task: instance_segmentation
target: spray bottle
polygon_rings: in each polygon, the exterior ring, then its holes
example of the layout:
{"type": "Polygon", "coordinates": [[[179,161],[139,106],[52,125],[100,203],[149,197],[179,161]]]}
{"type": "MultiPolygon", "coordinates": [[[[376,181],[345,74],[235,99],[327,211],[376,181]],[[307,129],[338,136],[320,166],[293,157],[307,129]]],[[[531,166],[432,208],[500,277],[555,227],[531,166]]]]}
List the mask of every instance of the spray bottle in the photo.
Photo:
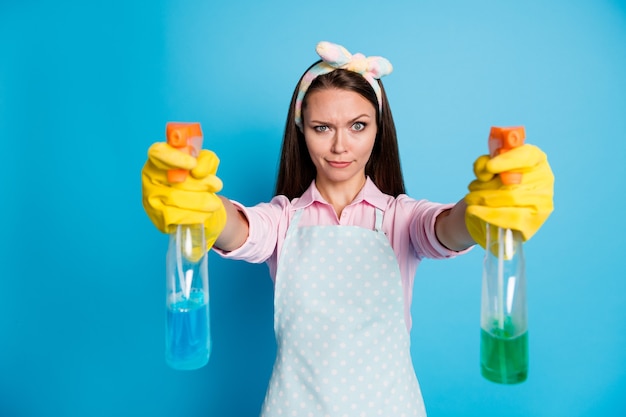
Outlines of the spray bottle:
{"type": "MultiPolygon", "coordinates": [[[[170,367],[180,370],[190,370],[197,369],[207,364],[211,349],[209,310],[208,269],[208,258],[203,224],[180,224],[170,233],[166,264],[166,362],[170,367]]],[[[199,123],[167,123],[166,128],[167,143],[192,156],[197,157],[202,146],[202,133],[199,123]]],[[[179,183],[185,181],[189,172],[185,170],[169,170],[167,180],[171,183],[179,183]]]]}
{"type": "MultiPolygon", "coordinates": [[[[491,224],[486,224],[486,249],[484,261],[481,309],[481,374],[488,380],[503,384],[513,384],[526,381],[528,370],[528,334],[525,269],[523,251],[523,241],[520,231],[502,228],[491,224]]],[[[492,157],[522,145],[524,141],[525,133],[523,127],[492,127],[489,139],[489,150],[492,157]]],[[[504,172],[499,175],[503,185],[512,185],[521,183],[522,173],[504,172]]]]}

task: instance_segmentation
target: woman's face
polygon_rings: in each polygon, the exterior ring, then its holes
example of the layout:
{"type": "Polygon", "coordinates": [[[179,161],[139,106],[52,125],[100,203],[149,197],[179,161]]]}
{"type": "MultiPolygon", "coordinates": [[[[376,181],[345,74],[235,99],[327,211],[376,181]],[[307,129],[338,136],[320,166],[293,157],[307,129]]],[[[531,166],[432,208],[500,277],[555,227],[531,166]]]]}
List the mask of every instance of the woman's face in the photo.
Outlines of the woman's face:
{"type": "Polygon", "coordinates": [[[315,90],[306,96],[306,107],[303,113],[303,127],[306,144],[311,158],[317,170],[316,183],[318,187],[343,185],[355,187],[357,191],[362,187],[365,177],[365,167],[370,157],[375,141],[377,131],[376,118],[376,109],[371,103],[359,94],[351,91],[336,89],[315,90]]]}

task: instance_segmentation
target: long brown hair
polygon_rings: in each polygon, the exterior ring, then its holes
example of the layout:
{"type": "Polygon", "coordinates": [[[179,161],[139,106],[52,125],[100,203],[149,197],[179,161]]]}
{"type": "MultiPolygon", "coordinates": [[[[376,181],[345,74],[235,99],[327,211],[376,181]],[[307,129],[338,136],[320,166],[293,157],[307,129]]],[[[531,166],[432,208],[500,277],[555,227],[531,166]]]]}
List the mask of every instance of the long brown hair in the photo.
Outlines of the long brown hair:
{"type": "MultiPolygon", "coordinates": [[[[377,113],[377,132],[371,156],[365,168],[365,173],[383,193],[396,197],[405,193],[404,183],[400,163],[395,125],[382,83],[378,80],[381,89],[382,105],[382,111],[377,113]]],[[[299,197],[304,193],[316,176],[316,169],[310,157],[305,141],[304,135],[297,126],[295,122],[295,104],[300,82],[298,83],[291,100],[284,133],[278,175],[276,184],[275,195],[284,195],[291,199],[299,197]]],[[[302,113],[306,108],[308,94],[313,91],[333,88],[356,92],[373,104],[374,108],[379,109],[378,101],[374,90],[366,79],[356,72],[341,69],[337,69],[331,72],[317,77],[311,84],[302,102],[302,113]]]]}

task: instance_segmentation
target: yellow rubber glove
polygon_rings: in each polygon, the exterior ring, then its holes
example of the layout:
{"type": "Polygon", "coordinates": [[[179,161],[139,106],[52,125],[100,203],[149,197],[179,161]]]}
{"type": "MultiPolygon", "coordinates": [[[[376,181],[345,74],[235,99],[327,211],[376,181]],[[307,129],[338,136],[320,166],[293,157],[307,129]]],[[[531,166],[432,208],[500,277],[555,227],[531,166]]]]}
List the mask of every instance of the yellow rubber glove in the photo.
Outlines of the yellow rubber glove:
{"type": "Polygon", "coordinates": [[[215,153],[207,150],[202,150],[197,159],[163,142],[154,143],[149,149],[147,161],[142,170],[142,197],[144,209],[155,226],[163,233],[171,233],[178,224],[204,224],[207,250],[211,248],[226,224],[226,212],[222,202],[215,193],[219,192],[222,188],[222,182],[216,175],[219,160],[215,153]],[[182,169],[189,170],[190,174],[184,182],[178,183],[168,183],[167,171],[171,169],[182,169]]]}
{"type": "Polygon", "coordinates": [[[465,218],[467,228],[474,240],[485,249],[485,223],[520,231],[524,241],[530,239],[537,231],[553,211],[554,178],[545,153],[535,146],[526,144],[492,158],[487,155],[480,156],[474,163],[474,171],[476,178],[468,187],[470,191],[465,197],[467,208],[465,218]],[[498,174],[507,171],[522,172],[521,184],[503,185],[498,174]]]}

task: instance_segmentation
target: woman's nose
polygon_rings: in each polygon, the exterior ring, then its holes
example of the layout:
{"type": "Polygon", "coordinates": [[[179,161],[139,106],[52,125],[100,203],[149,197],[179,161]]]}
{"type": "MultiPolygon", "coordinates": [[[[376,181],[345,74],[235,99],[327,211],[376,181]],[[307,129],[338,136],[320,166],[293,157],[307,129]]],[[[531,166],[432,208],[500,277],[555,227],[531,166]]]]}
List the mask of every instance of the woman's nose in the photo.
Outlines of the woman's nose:
{"type": "Polygon", "coordinates": [[[331,151],[334,153],[340,153],[345,152],[346,148],[345,147],[345,133],[341,130],[337,130],[334,136],[331,151]]]}

